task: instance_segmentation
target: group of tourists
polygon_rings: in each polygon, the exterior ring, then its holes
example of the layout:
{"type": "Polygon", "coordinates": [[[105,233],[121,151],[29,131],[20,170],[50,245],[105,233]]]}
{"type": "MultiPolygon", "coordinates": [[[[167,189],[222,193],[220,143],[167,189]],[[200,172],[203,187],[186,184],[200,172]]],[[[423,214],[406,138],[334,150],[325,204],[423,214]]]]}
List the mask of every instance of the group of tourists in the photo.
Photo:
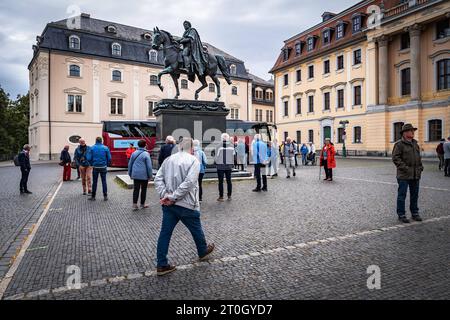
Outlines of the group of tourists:
{"type": "Polygon", "coordinates": [[[107,168],[110,164],[111,160],[111,154],[109,148],[103,144],[103,141],[101,137],[97,137],[94,146],[88,146],[83,138],[79,138],[79,144],[74,153],[73,161],[69,152],[70,147],[66,144],[60,155],[60,165],[63,166],[63,181],[71,181],[71,170],[76,168],[82,183],[83,195],[89,195],[88,200],[95,201],[96,199],[98,181],[99,175],[102,182],[103,197],[106,202],[108,200],[107,183],[106,174],[107,176],[107,168]]]}
{"type": "MultiPolygon", "coordinates": [[[[178,144],[172,136],[168,136],[164,144],[160,149],[158,161],[159,169],[154,179],[155,189],[159,196],[163,213],[162,224],[157,246],[157,275],[164,275],[177,269],[168,263],[167,256],[171,235],[179,220],[189,229],[195,241],[198,256],[201,261],[206,260],[214,250],[215,246],[207,243],[202,228],[200,218],[200,203],[203,197],[202,183],[208,164],[208,159],[202,148],[200,141],[182,137],[178,144]]],[[[236,156],[240,159],[239,165],[243,165],[247,162],[245,149],[251,150],[256,186],[252,191],[257,192],[268,191],[267,175],[276,176],[277,172],[272,170],[279,157],[283,158],[287,178],[296,176],[296,168],[295,159],[298,152],[303,156],[315,151],[314,144],[304,144],[300,147],[288,136],[279,148],[276,143],[264,142],[260,134],[256,134],[250,146],[242,146],[243,140],[234,141],[228,134],[224,133],[214,155],[214,161],[217,171],[219,195],[217,201],[224,202],[224,179],[227,184],[227,201],[231,200],[233,191],[231,178],[236,156]]],[[[410,124],[405,124],[401,130],[401,139],[395,143],[392,154],[392,160],[397,169],[398,192],[397,197],[397,211],[398,219],[405,224],[410,222],[406,215],[405,202],[408,188],[410,192],[410,208],[412,219],[416,221],[422,221],[418,208],[419,184],[423,168],[420,148],[414,137],[417,129],[410,124]]],[[[108,148],[102,144],[102,138],[98,137],[94,146],[87,146],[84,139],[80,139],[72,160],[67,145],[61,152],[60,163],[63,167],[63,180],[70,180],[70,170],[74,162],[80,173],[84,195],[90,195],[89,200],[95,200],[96,196],[98,176],[102,181],[104,200],[108,200],[106,176],[111,159],[111,154],[108,148]]],[[[132,144],[127,152],[129,177],[134,180],[133,202],[131,209],[148,208],[146,201],[148,183],[153,178],[152,161],[149,153],[146,149],[146,140],[140,140],[136,149],[132,144]]],[[[330,139],[326,139],[320,154],[320,166],[325,168],[325,181],[333,181],[333,170],[336,166],[336,151],[330,139]]],[[[30,145],[25,145],[17,157],[17,164],[21,168],[20,194],[30,194],[27,185],[30,169],[30,145]]],[[[441,141],[436,150],[440,160],[439,169],[443,168],[446,176],[450,176],[450,137],[445,141],[441,141]]]]}

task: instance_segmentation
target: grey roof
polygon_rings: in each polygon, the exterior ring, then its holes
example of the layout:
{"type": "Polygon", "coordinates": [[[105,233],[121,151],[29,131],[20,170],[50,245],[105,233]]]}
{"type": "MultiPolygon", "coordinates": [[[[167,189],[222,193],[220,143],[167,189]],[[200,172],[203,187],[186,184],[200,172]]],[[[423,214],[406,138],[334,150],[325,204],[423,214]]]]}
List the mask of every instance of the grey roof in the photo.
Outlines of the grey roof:
{"type": "Polygon", "coordinates": [[[250,73],[248,73],[249,76],[252,80],[253,84],[258,84],[264,86],[273,87],[274,85],[274,83],[272,79],[268,80],[265,80],[257,76],[250,73]]]}
{"type": "MultiPolygon", "coordinates": [[[[65,19],[49,23],[44,32],[42,42],[38,45],[42,48],[48,48],[69,51],[74,51],[68,48],[68,36],[74,34],[79,36],[83,35],[81,41],[81,50],[77,51],[81,53],[133,61],[144,63],[149,63],[148,56],[148,52],[151,48],[151,40],[146,39],[142,36],[146,33],[153,35],[153,30],[146,29],[129,26],[109,21],[92,18],[88,15],[82,13],[79,28],[68,28],[68,19],[65,19]],[[110,50],[111,45],[115,40],[122,45],[122,57],[112,57],[110,50]],[[113,25],[116,29],[116,33],[107,32],[107,27],[113,25]]],[[[248,79],[248,75],[243,61],[231,55],[208,43],[204,43],[210,53],[214,55],[220,55],[224,57],[228,66],[232,64],[236,64],[236,77],[248,79]]],[[[163,55],[161,50],[158,55],[158,65],[163,65],[163,55]]],[[[180,37],[174,36],[175,40],[180,37]]]]}

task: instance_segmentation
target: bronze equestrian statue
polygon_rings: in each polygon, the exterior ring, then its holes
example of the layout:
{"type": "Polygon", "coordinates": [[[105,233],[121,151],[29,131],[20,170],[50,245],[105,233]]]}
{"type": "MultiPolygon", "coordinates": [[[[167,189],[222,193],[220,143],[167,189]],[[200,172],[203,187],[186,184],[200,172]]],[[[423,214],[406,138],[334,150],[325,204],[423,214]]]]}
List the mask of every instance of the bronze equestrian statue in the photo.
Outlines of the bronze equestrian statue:
{"type": "Polygon", "coordinates": [[[212,55],[204,48],[196,29],[192,27],[190,22],[186,21],[183,23],[185,30],[182,38],[177,42],[168,31],[160,30],[157,26],[153,31],[152,49],[158,50],[162,46],[164,57],[164,62],[165,68],[158,74],[157,83],[162,92],[164,88],[161,84],[161,76],[165,74],[170,74],[174,82],[176,89],[176,94],[174,98],[177,100],[180,94],[178,81],[181,74],[187,74],[189,81],[194,82],[196,75],[202,86],[195,91],[195,100],[198,100],[199,92],[208,86],[206,79],[207,75],[212,79],[216,86],[217,90],[217,95],[215,100],[218,101],[221,95],[220,82],[217,76],[218,68],[228,84],[231,84],[230,75],[224,58],[220,55],[212,55]]]}

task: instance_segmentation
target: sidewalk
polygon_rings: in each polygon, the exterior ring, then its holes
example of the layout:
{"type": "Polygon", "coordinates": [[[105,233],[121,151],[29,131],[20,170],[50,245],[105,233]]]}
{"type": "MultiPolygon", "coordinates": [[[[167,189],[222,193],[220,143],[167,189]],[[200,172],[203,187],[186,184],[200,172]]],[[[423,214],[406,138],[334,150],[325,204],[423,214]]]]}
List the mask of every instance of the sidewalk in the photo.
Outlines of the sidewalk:
{"type": "MultiPolygon", "coordinates": [[[[344,158],[345,157],[338,155],[340,156],[336,156],[336,158],[341,159],[351,159],[370,160],[379,160],[392,161],[392,159],[390,156],[386,157],[378,156],[348,156],[344,158]]],[[[439,158],[422,157],[422,161],[425,162],[434,162],[438,163],[439,162],[439,158]]]]}

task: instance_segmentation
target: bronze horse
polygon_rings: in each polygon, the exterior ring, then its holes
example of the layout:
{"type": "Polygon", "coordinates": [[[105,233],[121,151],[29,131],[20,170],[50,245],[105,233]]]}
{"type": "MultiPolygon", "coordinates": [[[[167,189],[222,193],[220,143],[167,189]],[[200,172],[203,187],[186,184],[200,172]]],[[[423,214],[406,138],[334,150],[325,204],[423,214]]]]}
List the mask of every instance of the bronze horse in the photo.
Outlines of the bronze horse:
{"type": "MultiPolygon", "coordinates": [[[[157,81],[159,87],[163,92],[164,88],[161,83],[161,76],[165,74],[170,74],[176,87],[176,94],[174,99],[178,99],[180,94],[178,81],[181,74],[186,74],[187,72],[183,67],[182,51],[180,45],[172,36],[168,31],[160,30],[156,27],[153,31],[152,49],[158,50],[162,46],[164,57],[164,62],[165,68],[158,74],[157,81]]],[[[220,82],[217,75],[218,68],[229,85],[231,82],[225,60],[221,55],[213,55],[207,52],[208,60],[208,64],[203,75],[199,75],[196,69],[195,73],[202,85],[202,86],[195,91],[195,100],[198,100],[199,92],[208,87],[206,76],[209,76],[215,84],[217,89],[217,95],[215,100],[218,101],[221,95],[220,82]]]]}

